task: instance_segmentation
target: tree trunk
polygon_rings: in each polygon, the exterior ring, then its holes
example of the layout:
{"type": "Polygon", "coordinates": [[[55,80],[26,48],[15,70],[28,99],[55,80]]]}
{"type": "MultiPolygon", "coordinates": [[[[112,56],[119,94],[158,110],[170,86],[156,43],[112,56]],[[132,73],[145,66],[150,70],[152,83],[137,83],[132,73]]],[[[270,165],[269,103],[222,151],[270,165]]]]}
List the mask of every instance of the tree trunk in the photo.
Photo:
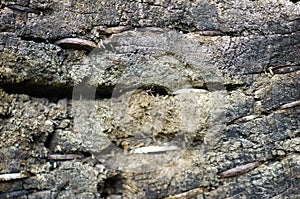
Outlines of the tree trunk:
{"type": "Polygon", "coordinates": [[[192,1],[171,0],[99,1],[69,0],[61,1],[19,0],[1,2],[0,47],[0,92],[1,96],[0,111],[0,198],[129,198],[298,198],[300,187],[300,116],[299,112],[300,100],[300,2],[287,0],[243,1],[196,0],[192,1]]]}

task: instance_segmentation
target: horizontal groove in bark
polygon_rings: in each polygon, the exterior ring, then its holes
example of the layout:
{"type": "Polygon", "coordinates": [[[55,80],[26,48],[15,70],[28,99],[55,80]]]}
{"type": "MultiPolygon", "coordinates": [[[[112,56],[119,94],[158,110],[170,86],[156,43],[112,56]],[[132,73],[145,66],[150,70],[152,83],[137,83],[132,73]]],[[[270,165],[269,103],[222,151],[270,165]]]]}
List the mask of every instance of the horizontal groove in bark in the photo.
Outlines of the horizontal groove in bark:
{"type": "Polygon", "coordinates": [[[19,83],[14,84],[0,83],[0,87],[8,94],[25,94],[32,97],[42,98],[46,98],[52,101],[56,101],[64,98],[77,100],[81,98],[86,99],[106,99],[118,97],[128,92],[135,90],[144,90],[149,94],[154,96],[159,95],[172,95],[171,91],[167,88],[161,85],[149,84],[142,85],[138,87],[132,87],[124,85],[118,85],[117,87],[113,86],[100,86],[96,88],[96,92],[92,97],[89,93],[89,90],[94,89],[90,86],[86,85],[82,86],[78,89],[77,89],[75,94],[73,94],[73,85],[50,86],[52,85],[41,85],[41,84],[28,81],[25,82],[19,83]]]}

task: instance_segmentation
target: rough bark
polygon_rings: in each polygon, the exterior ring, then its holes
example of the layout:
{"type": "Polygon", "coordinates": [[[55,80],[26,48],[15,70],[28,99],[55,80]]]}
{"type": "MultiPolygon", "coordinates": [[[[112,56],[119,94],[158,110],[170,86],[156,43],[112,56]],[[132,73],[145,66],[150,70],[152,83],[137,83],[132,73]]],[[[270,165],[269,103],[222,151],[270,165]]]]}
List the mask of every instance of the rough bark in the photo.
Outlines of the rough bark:
{"type": "Polygon", "coordinates": [[[300,187],[300,116],[299,112],[300,98],[300,2],[284,0],[246,1],[171,0],[101,1],[68,0],[64,1],[16,0],[12,1],[1,1],[0,16],[0,87],[0,198],[129,198],[298,198],[300,187]],[[145,153],[149,149],[157,151],[145,153]]]}

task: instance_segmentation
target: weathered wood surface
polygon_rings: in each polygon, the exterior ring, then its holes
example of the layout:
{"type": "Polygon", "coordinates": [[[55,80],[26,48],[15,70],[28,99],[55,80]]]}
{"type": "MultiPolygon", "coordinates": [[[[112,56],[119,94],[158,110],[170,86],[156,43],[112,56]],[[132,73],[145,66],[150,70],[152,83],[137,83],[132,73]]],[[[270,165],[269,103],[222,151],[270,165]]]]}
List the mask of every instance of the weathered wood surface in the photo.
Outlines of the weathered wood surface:
{"type": "Polygon", "coordinates": [[[0,179],[0,198],[22,197],[27,198],[229,198],[298,198],[300,188],[300,115],[299,111],[300,89],[300,2],[284,0],[248,1],[229,1],[207,0],[185,1],[178,0],[100,1],[69,0],[63,1],[18,0],[14,1],[1,1],[0,14],[0,96],[0,179]]]}

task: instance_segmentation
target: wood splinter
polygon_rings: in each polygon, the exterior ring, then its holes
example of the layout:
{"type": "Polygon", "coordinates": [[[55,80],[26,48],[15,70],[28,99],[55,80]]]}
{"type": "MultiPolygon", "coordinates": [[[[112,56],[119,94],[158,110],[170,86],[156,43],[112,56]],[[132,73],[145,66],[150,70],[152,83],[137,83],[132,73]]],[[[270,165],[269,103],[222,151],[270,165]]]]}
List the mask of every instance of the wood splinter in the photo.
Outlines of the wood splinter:
{"type": "Polygon", "coordinates": [[[81,155],[73,154],[50,154],[47,159],[50,160],[60,161],[65,160],[71,160],[81,158],[83,157],[81,155]]]}
{"type": "Polygon", "coordinates": [[[292,108],[298,106],[300,106],[300,100],[296,101],[284,104],[279,107],[279,110],[287,109],[292,108]]]}
{"type": "Polygon", "coordinates": [[[151,146],[143,147],[135,149],[132,151],[131,152],[135,154],[150,153],[159,153],[163,152],[174,151],[179,150],[179,147],[175,145],[170,145],[172,146],[151,146]]]}
{"type": "Polygon", "coordinates": [[[218,176],[222,177],[223,178],[231,177],[240,175],[245,173],[261,165],[262,164],[264,163],[259,161],[258,162],[254,162],[250,163],[240,166],[227,170],[218,174],[218,176]]]}
{"type": "Polygon", "coordinates": [[[184,88],[186,89],[181,89],[177,90],[171,94],[176,95],[183,94],[196,93],[201,93],[205,94],[208,93],[208,90],[202,89],[188,88],[184,88]]]}
{"type": "Polygon", "coordinates": [[[8,181],[21,179],[26,178],[31,176],[29,174],[25,172],[20,172],[22,173],[14,173],[0,174],[0,182],[4,181],[8,181]]]}
{"type": "Polygon", "coordinates": [[[20,173],[12,173],[0,174],[0,182],[13,180],[17,180],[30,177],[30,174],[26,172],[22,172],[20,173]]]}
{"type": "Polygon", "coordinates": [[[65,39],[61,39],[55,42],[56,45],[58,45],[63,48],[69,49],[86,50],[90,51],[91,50],[95,48],[97,48],[97,44],[95,42],[83,39],[77,38],[63,38],[65,39]]]}
{"type": "Polygon", "coordinates": [[[229,124],[232,124],[245,123],[251,120],[255,119],[259,117],[258,115],[250,115],[242,117],[232,120],[234,121],[229,122],[229,124]]]}

